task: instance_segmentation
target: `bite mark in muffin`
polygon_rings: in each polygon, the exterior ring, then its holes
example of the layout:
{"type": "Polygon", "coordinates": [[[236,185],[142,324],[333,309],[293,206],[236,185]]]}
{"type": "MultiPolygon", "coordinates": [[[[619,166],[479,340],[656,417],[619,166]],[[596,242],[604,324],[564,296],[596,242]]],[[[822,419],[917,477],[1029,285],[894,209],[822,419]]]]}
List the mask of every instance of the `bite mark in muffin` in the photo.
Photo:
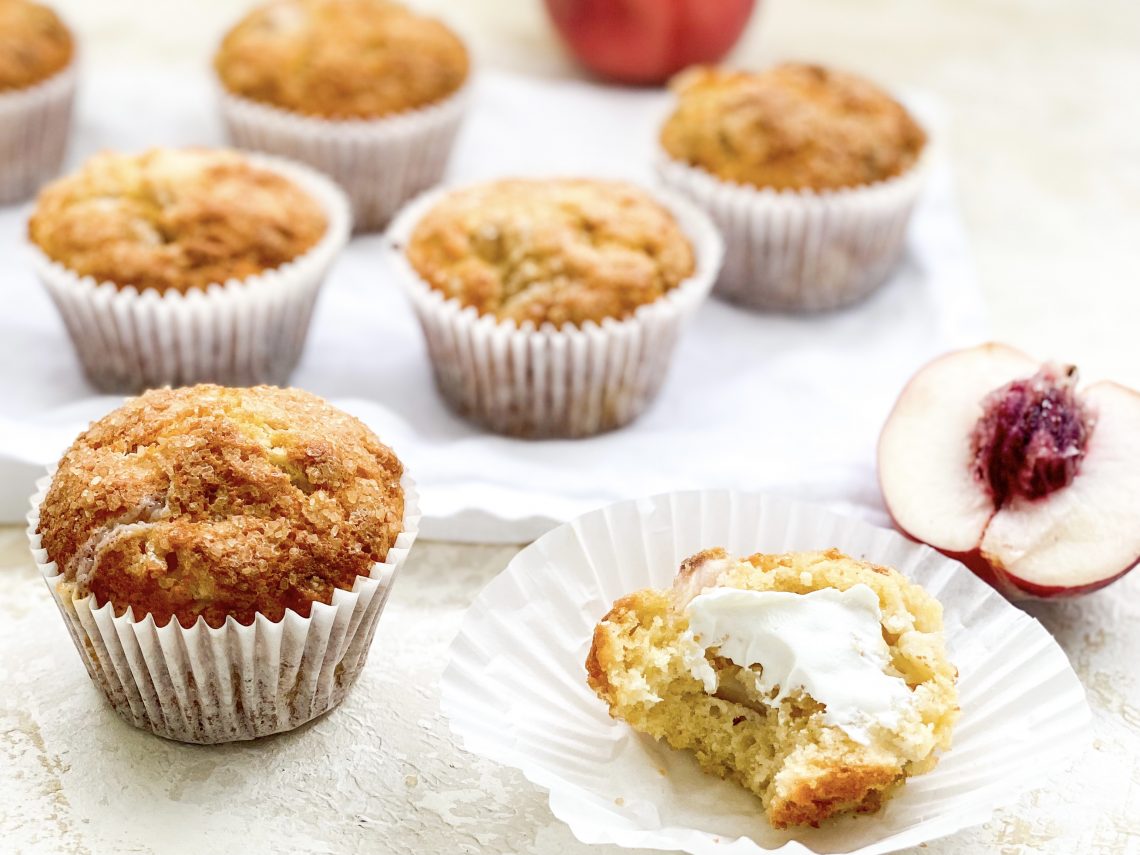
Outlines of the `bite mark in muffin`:
{"type": "Polygon", "coordinates": [[[615,717],[677,749],[691,749],[704,771],[736,782],[757,795],[775,827],[818,823],[840,812],[874,812],[910,776],[931,770],[948,744],[957,714],[956,671],[945,655],[940,606],[936,600],[896,571],[851,558],[835,550],[731,559],[723,549],[705,550],[684,562],[671,590],[642,590],[620,599],[596,627],[586,666],[588,682],[615,717]],[[694,602],[713,592],[777,592],[805,596],[823,591],[866,594],[871,590],[881,613],[881,636],[890,655],[880,678],[903,682],[910,701],[898,709],[897,719],[874,720],[864,736],[833,724],[828,707],[798,685],[780,686],[778,694],[761,692],[762,667],[744,667],[724,654],[730,639],[698,638],[691,629],[694,602]]]}

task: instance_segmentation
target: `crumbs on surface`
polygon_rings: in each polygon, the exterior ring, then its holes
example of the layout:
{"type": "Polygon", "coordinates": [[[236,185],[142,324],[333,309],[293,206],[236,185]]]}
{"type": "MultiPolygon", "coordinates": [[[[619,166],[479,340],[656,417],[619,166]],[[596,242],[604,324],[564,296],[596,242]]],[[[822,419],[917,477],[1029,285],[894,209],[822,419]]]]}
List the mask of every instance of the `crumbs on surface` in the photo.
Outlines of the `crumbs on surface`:
{"type": "Polygon", "coordinates": [[[28,227],[30,238],[47,256],[79,275],[122,286],[184,292],[251,276],[287,263],[315,246],[327,231],[327,218],[319,202],[283,175],[257,165],[236,151],[200,148],[158,149],[132,155],[107,152],[92,157],[77,172],[53,182],[41,191],[28,227]]]}
{"type": "Polygon", "coordinates": [[[696,268],[692,246],[669,211],[637,187],[620,182],[579,179],[534,180],[512,179],[473,186],[447,194],[417,223],[405,252],[411,265],[430,286],[484,314],[524,322],[580,325],[586,321],[628,317],[637,307],[659,299],[690,276],[696,268]]]}
{"type": "Polygon", "coordinates": [[[45,80],[68,66],[74,54],[74,44],[70,32],[53,10],[45,6],[25,0],[0,0],[0,93],[27,88],[45,80]]]}
{"type": "Polygon", "coordinates": [[[227,34],[213,62],[224,87],[233,94],[302,114],[332,119],[373,119],[432,104],[456,92],[469,76],[469,57],[461,40],[445,24],[384,0],[278,0],[253,10],[227,34]]]}
{"type": "Polygon", "coordinates": [[[756,73],[697,67],[680,74],[672,84],[678,96],[677,106],[661,130],[660,143],[670,157],[701,168],[724,180],[765,188],[827,190],[871,184],[902,174],[916,162],[926,143],[925,133],[903,106],[878,86],[856,75],[807,64],[787,63],[756,73]]]}
{"type": "Polygon", "coordinates": [[[334,589],[351,589],[358,575],[368,575],[374,563],[383,561],[403,526],[404,502],[400,461],[364,424],[305,391],[272,387],[232,388],[205,386],[147,391],[92,425],[65,453],[41,506],[39,529],[44,547],[77,597],[93,593],[99,605],[110,601],[118,614],[133,606],[136,618],[150,612],[161,626],[173,616],[189,627],[201,616],[217,628],[230,616],[247,625],[260,613],[275,621],[289,608],[306,617],[313,602],[330,603],[334,589]]]}

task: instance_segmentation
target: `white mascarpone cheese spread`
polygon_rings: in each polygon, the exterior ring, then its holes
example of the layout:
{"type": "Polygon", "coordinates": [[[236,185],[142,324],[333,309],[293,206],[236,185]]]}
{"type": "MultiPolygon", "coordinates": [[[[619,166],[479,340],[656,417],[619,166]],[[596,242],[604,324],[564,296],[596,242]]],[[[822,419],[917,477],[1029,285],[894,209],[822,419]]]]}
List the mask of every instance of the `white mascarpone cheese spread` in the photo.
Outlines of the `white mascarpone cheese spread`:
{"type": "MultiPolygon", "coordinates": [[[[804,594],[719,587],[707,589],[687,605],[691,634],[702,650],[716,649],[716,654],[756,673],[756,691],[773,705],[792,693],[803,691],[825,707],[825,721],[842,729],[857,742],[870,745],[875,726],[897,730],[901,716],[913,703],[912,692],[902,678],[885,673],[891,657],[881,629],[881,612],[876,593],[866,584],[857,584],[844,591],[827,587],[804,594]]],[[[717,688],[717,673],[703,657],[692,657],[692,671],[711,695],[717,688]]]]}

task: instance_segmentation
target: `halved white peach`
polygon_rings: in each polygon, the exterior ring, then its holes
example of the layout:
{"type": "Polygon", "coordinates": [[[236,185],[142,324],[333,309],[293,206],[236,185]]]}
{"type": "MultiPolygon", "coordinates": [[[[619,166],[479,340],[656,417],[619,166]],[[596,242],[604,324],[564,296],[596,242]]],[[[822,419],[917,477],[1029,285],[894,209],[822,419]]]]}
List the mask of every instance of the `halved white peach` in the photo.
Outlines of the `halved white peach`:
{"type": "Polygon", "coordinates": [[[1087,438],[1071,482],[1035,499],[1016,494],[996,499],[993,490],[977,472],[974,435],[989,395],[1012,382],[1033,377],[1043,366],[1023,353],[1002,344],[991,343],[943,355],[920,370],[904,389],[882,430],[878,451],[878,472],[885,503],[896,525],[906,534],[961,561],[1009,597],[1070,596],[1104,587],[1140,562],[1140,393],[1111,382],[1095,383],[1075,393],[1088,423],[1087,438]]]}

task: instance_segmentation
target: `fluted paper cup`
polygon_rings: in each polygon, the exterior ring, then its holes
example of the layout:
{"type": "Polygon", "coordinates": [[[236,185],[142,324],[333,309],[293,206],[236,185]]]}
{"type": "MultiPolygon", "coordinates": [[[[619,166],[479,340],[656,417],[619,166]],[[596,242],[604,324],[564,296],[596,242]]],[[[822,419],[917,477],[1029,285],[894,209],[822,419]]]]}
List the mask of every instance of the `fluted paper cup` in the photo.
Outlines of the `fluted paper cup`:
{"type": "Polygon", "coordinates": [[[284,265],[240,280],[235,279],[186,292],[143,290],[80,276],[47,256],[35,245],[29,243],[34,269],[61,314],[89,382],[104,392],[137,392],[149,388],[211,382],[226,385],[285,384],[301,357],[317,295],[328,271],[351,233],[351,215],[346,197],[332,181],[308,168],[279,158],[253,155],[250,162],[290,179],[319,203],[327,218],[327,230],[315,246],[284,265]]]}
{"type": "Polygon", "coordinates": [[[41,544],[38,511],[52,479],[50,474],[38,482],[28,518],[28,535],[32,553],[88,672],[117,713],[133,726],[172,740],[208,744],[251,739],[291,730],[337,706],[357,679],[394,580],[415,539],[420,517],[414,482],[405,474],[401,481],[405,502],[402,530],[384,560],[373,565],[369,576],[358,576],[351,591],[336,589],[331,604],[313,603],[309,618],[288,609],[280,620],[272,621],[259,613],[248,627],[230,618],[219,629],[208,626],[202,617],[188,630],[175,618],[160,627],[150,614],[136,616],[130,608],[118,615],[110,602],[98,606],[93,595],[77,598],[41,544]]]}
{"type": "Polygon", "coordinates": [[[69,65],[46,80],[24,89],[0,94],[0,206],[27,199],[44,183],[57,174],[66,153],[78,73],[74,57],[69,65]]]}
{"type": "Polygon", "coordinates": [[[550,791],[550,808],[582,841],[714,855],[837,853],[873,855],[917,845],[987,820],[995,808],[1042,783],[1091,740],[1091,715],[1080,683],[1063,652],[1044,627],[1005,600],[963,566],[893,532],[784,498],[726,491],[692,491],[623,502],[587,514],[547,534],[518,554],[473,602],[452,645],[441,685],[442,709],[465,749],[521,770],[529,780],[550,791]],[[668,588],[683,558],[718,545],[737,555],[837,548],[853,556],[894,567],[942,601],[949,658],[958,667],[960,715],[951,746],[932,772],[912,778],[874,816],[833,818],[817,829],[775,830],[768,824],[759,800],[735,784],[703,773],[692,756],[638,735],[615,718],[587,685],[584,665],[595,624],[618,598],[644,587],[668,588]]]}
{"type": "Polygon", "coordinates": [[[407,200],[440,182],[469,100],[470,82],[444,100],[428,106],[377,119],[330,120],[302,115],[235,95],[222,89],[219,96],[222,115],[230,141],[238,147],[266,152],[302,161],[332,177],[350,197],[357,231],[370,231],[382,228],[407,200]]]}
{"type": "Polygon", "coordinates": [[[916,164],[899,176],[871,185],[826,191],[762,189],[723,180],[702,169],[674,159],[659,150],[656,169],[663,184],[690,199],[709,214],[723,233],[726,246],[724,267],[714,289],[714,295],[752,309],[798,312],[836,309],[860,301],[884,284],[903,254],[908,223],[925,181],[930,145],[916,164]]]}
{"type": "Polygon", "coordinates": [[[449,406],[461,415],[497,433],[528,438],[589,436],[621,427],[639,416],[655,398],[665,379],[677,340],[712,286],[723,256],[723,241],[706,215],[674,194],[656,191],[651,194],[672,213],[694,249],[695,273],[658,300],[638,307],[629,318],[560,326],[501,321],[447,297],[424,281],[409,263],[404,252],[414,228],[424,214],[450,190],[445,188],[426,193],[402,211],[385,236],[388,258],[421,323],[438,389],[449,406]]]}

